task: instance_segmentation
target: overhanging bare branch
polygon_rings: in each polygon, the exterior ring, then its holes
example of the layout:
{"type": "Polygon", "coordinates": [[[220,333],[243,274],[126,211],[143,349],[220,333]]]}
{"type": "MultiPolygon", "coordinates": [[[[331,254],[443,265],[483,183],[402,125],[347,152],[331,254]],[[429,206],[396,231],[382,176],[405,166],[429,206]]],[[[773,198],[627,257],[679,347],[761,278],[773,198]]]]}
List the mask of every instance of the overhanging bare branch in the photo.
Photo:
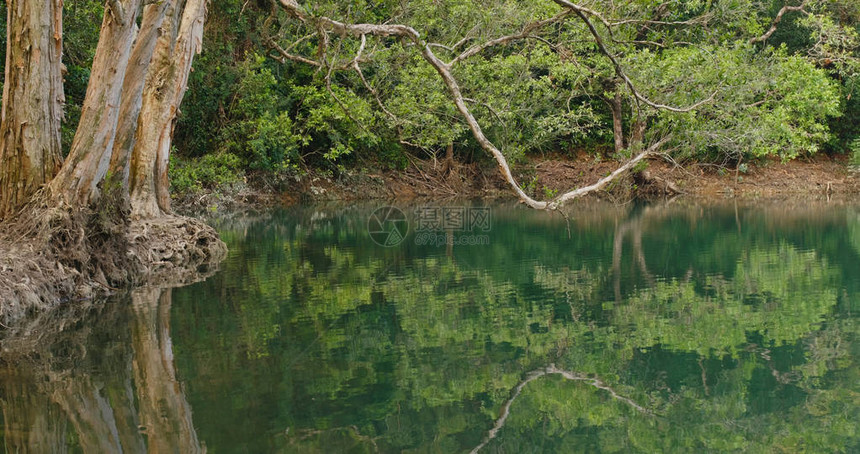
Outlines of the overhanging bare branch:
{"type": "Polygon", "coordinates": [[[799,6],[783,6],[779,11],[773,21],[771,26],[763,35],[750,39],[748,43],[753,44],[764,41],[770,38],[777,29],[779,24],[782,20],[784,15],[788,12],[794,12],[798,11],[806,14],[805,7],[808,0],[804,0],[799,6]]]}

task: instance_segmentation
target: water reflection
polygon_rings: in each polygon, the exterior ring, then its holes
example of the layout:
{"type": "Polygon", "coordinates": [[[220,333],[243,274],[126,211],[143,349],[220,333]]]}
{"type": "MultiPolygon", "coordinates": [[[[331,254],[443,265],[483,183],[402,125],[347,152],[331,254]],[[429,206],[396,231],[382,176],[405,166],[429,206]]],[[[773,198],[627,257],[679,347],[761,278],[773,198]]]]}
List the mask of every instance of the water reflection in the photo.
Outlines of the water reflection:
{"type": "Polygon", "coordinates": [[[4,429],[2,438],[7,452],[29,452],[38,453],[75,451],[92,452],[161,452],[193,453],[205,451],[198,439],[192,421],[192,414],[182,386],[176,379],[170,332],[171,290],[139,289],[126,298],[106,304],[93,306],[78,314],[54,314],[46,316],[15,337],[4,341],[0,370],[4,429]]]}
{"type": "Polygon", "coordinates": [[[569,220],[515,206],[493,205],[489,245],[418,245],[413,233],[397,248],[378,247],[367,235],[366,219],[376,206],[302,207],[245,218],[222,219],[220,228],[231,252],[221,271],[207,281],[171,292],[136,291],[132,303],[97,307],[33,346],[5,342],[1,369],[6,447],[87,446],[96,451],[138,450],[194,452],[204,446],[227,452],[472,452],[554,452],[781,451],[852,452],[860,450],[860,346],[857,313],[860,291],[860,220],[857,209],[835,206],[579,206],[569,220]]]}

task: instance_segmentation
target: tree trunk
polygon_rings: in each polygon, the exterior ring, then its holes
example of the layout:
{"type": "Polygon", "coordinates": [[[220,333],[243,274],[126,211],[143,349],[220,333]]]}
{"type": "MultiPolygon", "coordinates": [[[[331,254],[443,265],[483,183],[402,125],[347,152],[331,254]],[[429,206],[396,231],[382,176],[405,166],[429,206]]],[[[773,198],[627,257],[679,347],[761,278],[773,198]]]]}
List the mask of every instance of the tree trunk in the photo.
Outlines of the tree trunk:
{"type": "Polygon", "coordinates": [[[118,182],[124,187],[128,187],[130,157],[135,144],[135,138],[142,105],[142,97],[147,77],[160,31],[171,1],[145,4],[140,29],[130,57],[128,68],[123,84],[122,102],[120,108],[116,137],[111,157],[110,172],[114,177],[114,181],[118,182]]]}
{"type": "Polygon", "coordinates": [[[107,173],[116,134],[125,76],[136,31],[136,21],[142,0],[109,0],[105,9],[103,22],[79,125],[71,147],[70,153],[60,172],[50,185],[52,196],[74,206],[86,206],[96,198],[99,192],[98,187],[107,173]]]}
{"type": "Polygon", "coordinates": [[[7,53],[0,134],[0,218],[10,215],[24,204],[32,194],[51,179],[59,170],[62,160],[60,132],[64,102],[62,74],[62,0],[10,0],[7,5],[7,53]]]}
{"type": "Polygon", "coordinates": [[[628,146],[631,150],[641,150],[644,145],[644,138],[647,124],[642,117],[641,114],[635,114],[635,119],[631,128],[631,133],[628,146]]]}
{"type": "Polygon", "coordinates": [[[623,113],[623,102],[621,90],[617,88],[616,89],[614,98],[608,101],[608,103],[612,112],[613,124],[614,146],[616,153],[621,153],[624,149],[623,113]]]}
{"type": "Polygon", "coordinates": [[[162,27],[164,31],[158,40],[144,90],[135,143],[131,158],[129,182],[133,218],[149,218],[170,212],[167,173],[173,128],[181,101],[185,93],[193,59],[202,50],[203,25],[206,13],[206,0],[179,0],[168,7],[167,16],[162,27]]]}

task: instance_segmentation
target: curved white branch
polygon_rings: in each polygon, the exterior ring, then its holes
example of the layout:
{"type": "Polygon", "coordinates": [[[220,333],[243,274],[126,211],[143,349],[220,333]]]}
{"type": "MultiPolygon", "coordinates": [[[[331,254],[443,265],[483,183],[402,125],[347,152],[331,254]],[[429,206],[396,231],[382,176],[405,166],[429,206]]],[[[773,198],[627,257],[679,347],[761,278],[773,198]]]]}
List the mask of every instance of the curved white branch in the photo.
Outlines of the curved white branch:
{"type": "Polygon", "coordinates": [[[785,13],[797,11],[806,13],[805,8],[807,0],[805,0],[798,6],[783,6],[779,11],[773,21],[771,26],[763,35],[749,39],[749,44],[753,44],[764,41],[771,37],[777,29],[779,24],[782,20],[785,13]]]}
{"type": "Polygon", "coordinates": [[[515,387],[511,396],[502,406],[499,417],[480,444],[471,451],[470,454],[476,454],[497,436],[498,432],[503,428],[510,413],[510,408],[515,399],[520,395],[524,387],[529,383],[534,380],[547,375],[560,375],[568,380],[575,381],[582,381],[596,388],[607,392],[615,399],[625,403],[641,413],[648,415],[654,415],[650,410],[641,406],[631,399],[623,396],[618,393],[599,379],[575,372],[558,369],[553,363],[547,367],[535,370],[526,374],[526,378],[515,387]]]}

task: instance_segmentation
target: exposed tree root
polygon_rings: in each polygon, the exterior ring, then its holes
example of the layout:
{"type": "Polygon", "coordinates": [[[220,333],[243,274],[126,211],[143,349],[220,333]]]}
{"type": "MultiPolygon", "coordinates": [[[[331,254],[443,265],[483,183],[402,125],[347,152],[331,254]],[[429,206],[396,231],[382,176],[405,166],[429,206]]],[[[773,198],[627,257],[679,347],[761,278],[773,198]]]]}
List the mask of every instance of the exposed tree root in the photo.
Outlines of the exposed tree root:
{"type": "Polygon", "coordinates": [[[535,370],[527,374],[525,379],[515,387],[511,396],[503,405],[498,419],[479,445],[472,450],[470,454],[475,454],[487,445],[490,441],[496,437],[498,433],[504,425],[510,413],[510,408],[515,399],[520,395],[524,387],[532,381],[541,377],[554,374],[563,376],[565,379],[575,381],[582,381],[596,388],[606,391],[614,398],[627,404],[641,413],[648,415],[654,415],[651,411],[641,406],[631,399],[620,395],[614,390],[599,379],[575,372],[558,369],[553,363],[547,367],[535,370]]]}
{"type": "Polygon", "coordinates": [[[216,265],[226,256],[226,247],[212,228],[192,218],[169,216],[131,222],[122,203],[104,197],[100,208],[83,210],[53,208],[34,203],[13,221],[0,226],[0,324],[7,327],[26,316],[71,301],[91,298],[97,295],[112,293],[120,289],[143,285],[179,284],[216,265]]]}

